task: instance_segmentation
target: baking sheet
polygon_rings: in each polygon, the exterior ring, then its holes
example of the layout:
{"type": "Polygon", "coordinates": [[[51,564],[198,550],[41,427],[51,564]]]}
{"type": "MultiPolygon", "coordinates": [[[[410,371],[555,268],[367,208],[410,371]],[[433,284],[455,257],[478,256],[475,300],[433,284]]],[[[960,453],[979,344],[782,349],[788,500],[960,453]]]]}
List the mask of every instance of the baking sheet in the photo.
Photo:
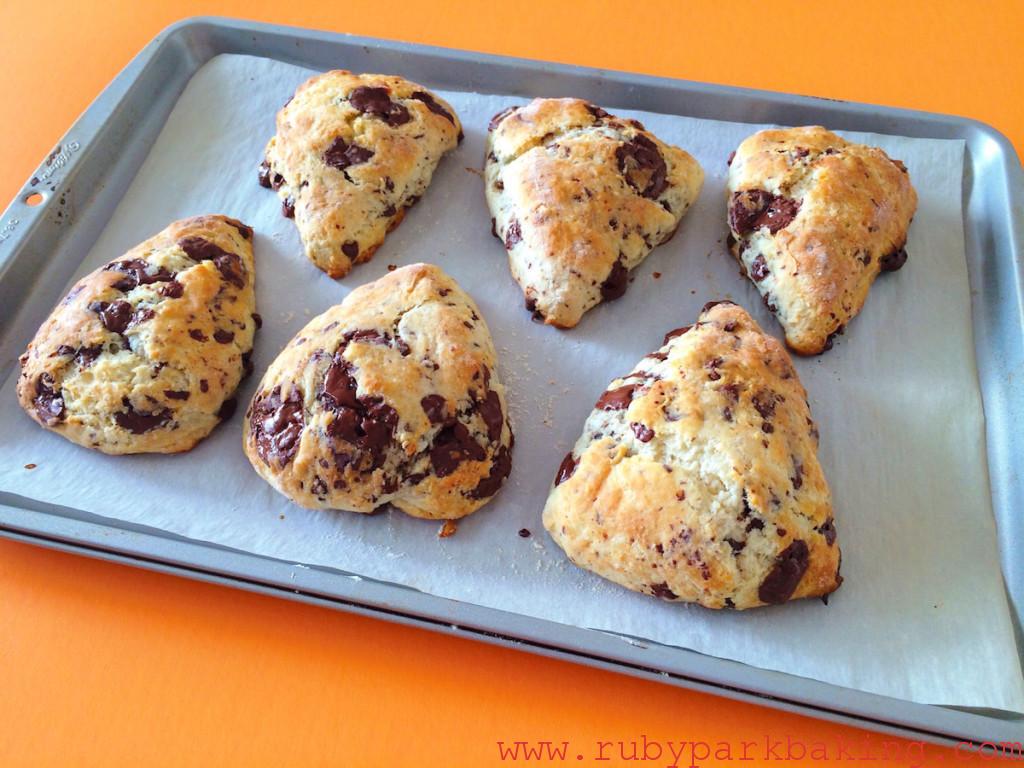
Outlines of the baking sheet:
{"type": "Polygon", "coordinates": [[[740,277],[723,243],[725,157],[755,126],[629,112],[664,139],[687,148],[706,167],[705,189],[674,240],[658,249],[634,272],[635,282],[623,300],[592,310],[574,331],[562,332],[530,323],[500,244],[492,238],[479,175],[487,120],[511,99],[442,92],[463,117],[467,141],[441,165],[429,192],[373,258],[342,281],[332,281],[305,261],[292,223],[280,216],[277,196],[255,185],[255,172],[277,108],[310,71],[269,60],[227,55],[214,59],[194,77],[106,230],[83,262],[81,274],[119,255],[175,218],[212,211],[237,216],[256,228],[258,308],[266,320],[255,353],[256,374],[240,392],[246,400],[275,354],[309,318],[341,300],[349,289],[384,274],[388,265],[432,260],[447,269],[476,298],[495,336],[518,438],[513,474],[505,491],[446,540],[436,539],[437,526],[389,511],[370,517],[304,510],[288,503],[257,478],[240,451],[240,417],[223,426],[188,456],[111,458],[88,452],[38,428],[18,409],[10,380],[0,396],[0,490],[295,562],[326,565],[468,602],[675,645],[746,663],[917,702],[1024,711],[1024,691],[1001,579],[987,482],[982,411],[974,359],[961,215],[962,142],[849,134],[880,145],[906,163],[922,198],[902,272],[878,280],[863,314],[825,357],[795,361],[822,433],[821,459],[833,489],[846,582],[827,607],[815,600],[735,615],[661,603],[620,589],[569,565],[539,527],[540,512],[553,471],[576,438],[593,401],[612,377],[625,372],[672,327],[689,323],[708,299],[731,297],[748,308],[769,332],[779,333],[750,283],[740,277]],[[535,534],[526,540],[516,534],[524,526],[535,534]]]}

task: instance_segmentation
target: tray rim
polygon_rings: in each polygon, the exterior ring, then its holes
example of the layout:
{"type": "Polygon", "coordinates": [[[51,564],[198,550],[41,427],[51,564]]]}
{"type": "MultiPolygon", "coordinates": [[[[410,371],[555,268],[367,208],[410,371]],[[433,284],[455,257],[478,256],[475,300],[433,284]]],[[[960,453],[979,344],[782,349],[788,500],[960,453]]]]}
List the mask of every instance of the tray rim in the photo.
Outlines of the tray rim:
{"type": "MultiPolygon", "coordinates": [[[[2,504],[0,508],[0,536],[48,547],[322,605],[546,655],[888,733],[950,744],[963,740],[1021,739],[1024,721],[889,698],[644,641],[639,643],[608,633],[569,626],[428,595],[402,586],[352,578],[332,569],[303,566],[175,537],[168,533],[98,517],[88,520],[2,504]],[[555,641],[554,635],[566,636],[579,645],[555,641]],[[216,557],[231,564],[230,568],[218,567],[216,557]],[[501,632],[487,630],[488,618],[501,632]]],[[[124,99],[132,85],[167,47],[177,45],[190,52],[189,77],[216,54],[242,51],[228,49],[202,54],[196,40],[204,34],[249,33],[257,46],[257,36],[289,36],[344,48],[363,46],[469,64],[498,65],[676,91],[701,93],[732,99],[754,98],[781,106],[825,110],[850,118],[886,116],[916,121],[921,127],[944,128],[968,142],[972,133],[996,145],[1003,160],[1001,167],[1011,207],[1021,199],[1022,176],[1015,149],[1005,136],[985,123],[967,118],[842,101],[582,67],[225,18],[200,16],[181,20],[163,30],[133,58],[60,139],[59,148],[75,135],[86,150],[124,99]]],[[[21,198],[34,189],[26,185],[0,218],[0,231],[15,216],[27,225],[10,233],[8,249],[0,240],[0,283],[20,251],[44,223],[49,201],[29,209],[21,198]]],[[[53,197],[88,158],[84,150],[69,158],[53,197]]],[[[1021,225],[1011,219],[1012,248],[1019,244],[1021,225]]],[[[1016,265],[1017,293],[1021,294],[1021,268],[1016,265]]]]}

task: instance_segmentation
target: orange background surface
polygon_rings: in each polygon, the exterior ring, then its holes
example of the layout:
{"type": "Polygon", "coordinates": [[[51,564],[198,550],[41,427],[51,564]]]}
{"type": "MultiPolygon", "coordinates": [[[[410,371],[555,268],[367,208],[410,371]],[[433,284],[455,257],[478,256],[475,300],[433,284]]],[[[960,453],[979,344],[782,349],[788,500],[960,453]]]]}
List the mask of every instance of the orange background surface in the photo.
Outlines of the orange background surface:
{"type": "MultiPolygon", "coordinates": [[[[635,764],[620,760],[593,762],[597,742],[639,739],[730,741],[737,757],[740,741],[771,738],[861,745],[859,754],[883,755],[883,736],[433,633],[0,541],[0,764],[4,766],[285,766],[464,766],[518,765],[498,758],[497,741],[549,739],[572,742],[568,764],[609,766],[635,764]]],[[[213,14],[593,66],[961,114],[990,123],[1024,148],[1024,4],[1017,2],[686,2],[415,2],[364,0],[171,2],[38,0],[0,3],[0,90],[5,94],[0,147],[0,200],[11,200],[73,120],[132,57],[164,26],[189,15],[213,14]]],[[[923,758],[904,743],[871,766],[980,764],[951,751],[929,746],[923,758]]],[[[760,765],[707,759],[702,765],[760,765]]]]}

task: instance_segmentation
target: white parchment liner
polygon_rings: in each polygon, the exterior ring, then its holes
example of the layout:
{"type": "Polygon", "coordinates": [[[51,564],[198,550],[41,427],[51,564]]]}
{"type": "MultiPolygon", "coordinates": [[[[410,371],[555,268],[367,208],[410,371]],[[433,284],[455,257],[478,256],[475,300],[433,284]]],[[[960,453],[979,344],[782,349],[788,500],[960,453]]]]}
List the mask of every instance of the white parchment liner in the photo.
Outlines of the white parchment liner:
{"type": "Polygon", "coordinates": [[[492,238],[480,175],[487,119],[516,98],[441,91],[465,124],[466,141],[442,163],[428,192],[372,259],[341,281],[332,281],[305,260],[292,222],[281,217],[278,198],[256,184],[256,169],[279,107],[310,71],[270,60],[224,54],[206,65],[187,86],[145,163],[78,274],[94,269],[180,217],[213,212],[233,215],[255,227],[258,308],[266,321],[255,346],[255,375],[243,385],[239,414],[188,455],[111,458],[82,449],[35,426],[18,408],[11,378],[0,395],[0,490],[298,563],[326,565],[450,598],[575,625],[611,631],[858,689],[918,702],[1024,711],[1024,689],[1002,580],[987,479],[983,414],[974,357],[961,208],[963,142],[852,134],[847,137],[876,144],[905,162],[921,198],[903,270],[878,279],[863,311],[829,354],[794,361],[822,433],[820,456],[833,492],[845,582],[827,606],[816,600],[739,613],[667,604],[616,587],[570,565],[543,532],[539,517],[552,475],[605,384],[659,344],[665,330],[691,323],[705,301],[728,297],[745,306],[770,334],[782,333],[724,248],[726,157],[756,126],[609,109],[641,120],[662,139],[688,149],[708,174],[702,194],[670,244],[657,248],[638,269],[625,298],[590,311],[575,330],[564,332],[531,323],[499,242],[492,238]],[[456,536],[438,540],[438,526],[389,511],[373,516],[307,511],[289,503],[257,477],[240,450],[241,413],[263,371],[296,330],[354,288],[385,273],[387,265],[434,261],[454,276],[479,304],[493,333],[509,395],[517,440],[512,478],[492,504],[460,523],[456,536]]]}

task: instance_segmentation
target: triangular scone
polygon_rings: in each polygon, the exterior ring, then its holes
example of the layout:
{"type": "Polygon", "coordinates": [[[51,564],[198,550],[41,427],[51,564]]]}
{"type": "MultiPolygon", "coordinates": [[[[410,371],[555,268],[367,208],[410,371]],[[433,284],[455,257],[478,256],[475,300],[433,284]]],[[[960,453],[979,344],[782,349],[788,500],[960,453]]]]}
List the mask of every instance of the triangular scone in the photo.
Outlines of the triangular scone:
{"type": "Polygon", "coordinates": [[[818,437],[802,387],[783,345],[763,332],[741,307],[726,302],[706,306],[694,326],[668,332],[663,347],[642,359],[631,374],[612,382],[585,423],[583,434],[559,468],[543,514],[544,527],[575,564],[626,587],[667,600],[695,602],[710,608],[747,608],[833,592],[839,585],[840,552],[836,540],[829,490],[816,455],[818,437]]]}
{"type": "Polygon", "coordinates": [[[760,131],[744,140],[731,158],[728,178],[730,243],[734,255],[784,329],[788,346],[802,355],[816,354],[831,348],[832,340],[859,311],[878,272],[898,270],[908,258],[904,246],[918,200],[905,166],[878,148],[847,142],[822,126],[760,131]]]}
{"type": "Polygon", "coordinates": [[[277,190],[285,216],[294,218],[309,260],[332,277],[343,277],[353,265],[368,261],[390,231],[400,224],[406,212],[423,194],[441,157],[462,139],[461,123],[450,105],[421,86],[397,76],[352,73],[336,69],[316,76],[303,83],[276,116],[277,133],[268,143],[259,175],[261,185],[277,190]]]}
{"type": "Polygon", "coordinates": [[[250,367],[249,359],[259,319],[255,311],[253,229],[238,221],[218,214],[179,220],[118,258],[80,279],[41,327],[22,358],[17,390],[21,406],[39,423],[77,444],[110,454],[171,453],[189,450],[235,410],[234,391],[250,367]]]}
{"type": "Polygon", "coordinates": [[[524,291],[527,309],[545,323],[566,329],[577,325],[584,313],[602,301],[619,298],[626,291],[629,270],[637,266],[656,246],[670,239],[702,186],[703,170],[686,151],[662,142],[637,121],[619,118],[581,99],[536,99],[524,107],[512,107],[496,115],[490,123],[485,168],[486,195],[492,216],[492,230],[507,248],[512,275],[524,291]]]}
{"type": "Polygon", "coordinates": [[[490,333],[474,302],[452,279],[434,265],[417,264],[404,267],[351,292],[344,301],[311,321],[280,354],[263,377],[245,417],[244,450],[257,472],[280,492],[302,506],[368,513],[388,502],[412,516],[452,520],[469,514],[485,504],[499,489],[511,470],[512,431],[507,418],[505,391],[496,371],[496,356],[490,333]]]}

